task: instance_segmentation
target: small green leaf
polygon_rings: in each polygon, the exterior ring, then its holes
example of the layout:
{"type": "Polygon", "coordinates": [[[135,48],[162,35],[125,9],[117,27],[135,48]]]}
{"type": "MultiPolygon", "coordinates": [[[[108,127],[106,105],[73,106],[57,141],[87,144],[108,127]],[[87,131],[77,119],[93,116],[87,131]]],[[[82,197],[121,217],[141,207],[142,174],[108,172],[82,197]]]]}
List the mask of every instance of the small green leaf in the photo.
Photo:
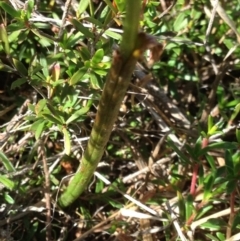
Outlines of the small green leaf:
{"type": "MultiPolygon", "coordinates": [[[[83,39],[83,35],[80,31],[73,35],[70,35],[62,44],[64,49],[67,49],[68,51],[72,49],[73,47],[74,46],[78,44],[79,40],[82,40],[83,39]]],[[[75,58],[76,57],[74,52],[72,51],[71,51],[67,53],[68,55],[72,60],[74,62],[76,61],[75,58]],[[73,57],[70,56],[73,55],[73,57]]]]}
{"type": "Polygon", "coordinates": [[[206,233],[206,237],[210,238],[209,239],[209,240],[214,241],[218,241],[220,240],[213,235],[206,233]]]}
{"type": "Polygon", "coordinates": [[[119,12],[122,13],[124,11],[125,11],[126,4],[126,0],[115,0],[115,2],[117,6],[119,12]]]}
{"type": "Polygon", "coordinates": [[[35,137],[37,141],[40,137],[47,124],[47,122],[41,118],[41,119],[38,120],[32,124],[31,129],[32,130],[36,131],[35,132],[35,137]]]}
{"type": "Polygon", "coordinates": [[[212,191],[215,178],[216,174],[215,172],[213,173],[212,173],[208,176],[205,178],[204,185],[204,198],[203,196],[204,201],[208,201],[212,196],[213,195],[212,191]]]}
{"type": "MultiPolygon", "coordinates": [[[[53,104],[48,102],[47,105],[47,106],[50,111],[51,115],[55,115],[53,116],[58,119],[61,123],[65,123],[64,114],[63,112],[57,109],[57,107],[53,107],[55,106],[53,104]]],[[[45,113],[48,114],[48,112],[45,113]]]]}
{"type": "MultiPolygon", "coordinates": [[[[219,241],[225,241],[226,239],[226,238],[225,234],[224,234],[220,232],[216,232],[216,235],[219,239],[219,241]]],[[[235,228],[234,224],[231,228],[234,230],[235,228]]],[[[239,222],[238,223],[239,225],[239,222]]]]}
{"type": "Polygon", "coordinates": [[[63,122],[54,116],[50,114],[44,113],[41,115],[46,118],[44,119],[46,119],[51,122],[55,124],[61,125],[65,124],[63,122]]]}
{"type": "MultiPolygon", "coordinates": [[[[215,183],[220,183],[220,185],[215,187],[217,188],[213,190],[213,195],[212,193],[213,197],[214,197],[224,192],[226,192],[227,188],[229,182],[223,182],[223,178],[217,178],[219,179],[215,180],[215,183]]],[[[216,177],[218,177],[218,174],[217,174],[216,173],[216,177]]],[[[223,175],[225,175],[225,170],[224,173],[223,175]]],[[[225,169],[224,167],[223,169],[225,169]]],[[[217,172],[218,173],[218,170],[217,172]]]]}
{"type": "Polygon", "coordinates": [[[240,223],[240,216],[239,212],[236,212],[233,223],[232,223],[231,227],[233,230],[238,228],[240,223]]]}
{"type": "Polygon", "coordinates": [[[19,11],[17,11],[12,7],[8,4],[2,1],[0,3],[0,7],[6,12],[14,18],[20,18],[21,16],[21,12],[19,11]]]}
{"type": "Polygon", "coordinates": [[[200,133],[202,137],[207,138],[208,138],[208,135],[203,131],[200,132],[200,133]]]}
{"type": "Polygon", "coordinates": [[[114,32],[110,30],[106,30],[105,33],[106,35],[116,40],[121,40],[122,39],[122,35],[118,33],[114,32]]]}
{"type": "Polygon", "coordinates": [[[101,193],[104,187],[104,184],[102,180],[99,180],[96,184],[95,189],[95,193],[101,193]]]}
{"type": "Polygon", "coordinates": [[[84,62],[84,65],[86,69],[92,68],[91,67],[91,62],[88,60],[84,62]]]}
{"type": "Polygon", "coordinates": [[[190,163],[189,158],[185,156],[185,154],[180,150],[179,149],[173,141],[169,138],[168,137],[167,141],[170,146],[185,163],[190,163]]]}
{"type": "MultiPolygon", "coordinates": [[[[8,33],[10,33],[11,36],[11,33],[15,31],[19,31],[20,29],[21,33],[29,32],[26,28],[26,26],[24,22],[18,22],[20,21],[13,23],[12,23],[7,27],[8,33]]],[[[25,39],[24,40],[22,36],[24,35],[21,35],[20,33],[20,38],[19,36],[18,41],[22,42],[22,41],[26,40],[25,39]]],[[[26,35],[24,34],[25,37],[26,35]]],[[[9,41],[10,43],[10,38],[9,41]]]]}
{"type": "Polygon", "coordinates": [[[185,207],[185,201],[181,192],[177,191],[178,202],[177,203],[179,210],[180,217],[183,221],[184,220],[186,215],[185,210],[186,212],[185,207]]]}
{"type": "Polygon", "coordinates": [[[240,103],[235,106],[237,107],[235,107],[233,112],[230,118],[231,122],[232,121],[237,117],[240,112],[240,103]]]}
{"type": "Polygon", "coordinates": [[[55,82],[59,80],[60,72],[61,68],[60,70],[60,65],[61,64],[57,63],[52,67],[52,80],[55,82]]]}
{"type": "Polygon", "coordinates": [[[0,64],[0,70],[5,72],[9,72],[12,73],[16,71],[11,67],[5,64],[1,63],[0,64]]]}
{"type": "Polygon", "coordinates": [[[232,193],[236,190],[237,184],[237,180],[230,180],[227,184],[225,191],[227,194],[231,194],[232,193]]]}
{"type": "Polygon", "coordinates": [[[186,220],[193,214],[194,210],[195,211],[193,203],[193,199],[192,195],[188,195],[185,201],[185,206],[186,214],[186,218],[185,216],[186,220]]]}
{"type": "Polygon", "coordinates": [[[81,0],[78,7],[77,14],[78,17],[86,10],[89,4],[89,0],[81,0]]]}
{"type": "Polygon", "coordinates": [[[102,76],[106,76],[107,72],[107,70],[103,69],[98,69],[94,68],[93,70],[95,74],[96,73],[98,75],[102,76]]]}
{"type": "Polygon", "coordinates": [[[71,144],[70,135],[66,128],[63,128],[62,133],[63,131],[64,139],[64,151],[66,155],[70,155],[71,151],[71,144]]]}
{"type": "Polygon", "coordinates": [[[212,171],[215,171],[216,170],[216,166],[215,161],[213,157],[213,156],[210,155],[206,153],[205,156],[206,160],[207,158],[208,163],[210,166],[212,171]]]}
{"type": "Polygon", "coordinates": [[[173,25],[173,27],[174,31],[178,32],[179,31],[187,26],[188,22],[188,20],[186,16],[186,14],[187,13],[183,12],[179,14],[178,15],[173,25]]]}
{"type": "Polygon", "coordinates": [[[230,177],[234,177],[235,175],[234,168],[235,170],[234,165],[232,155],[229,150],[225,150],[225,163],[227,174],[230,177]]]}
{"type": "Polygon", "coordinates": [[[207,213],[212,209],[215,207],[212,205],[208,205],[210,204],[207,205],[202,207],[198,212],[196,219],[199,219],[207,213]]]}
{"type": "Polygon", "coordinates": [[[0,24],[0,42],[2,45],[4,50],[7,55],[10,55],[10,48],[8,38],[7,32],[5,27],[4,24],[0,24]]]}
{"type": "Polygon", "coordinates": [[[91,59],[91,55],[89,51],[86,47],[82,47],[79,53],[83,61],[86,61],[91,59]]]}
{"type": "Polygon", "coordinates": [[[202,143],[204,140],[204,138],[202,139],[201,135],[197,140],[195,145],[193,149],[193,157],[199,158],[197,157],[199,157],[199,154],[198,154],[202,148],[202,143]]]}
{"type": "Polygon", "coordinates": [[[52,183],[56,186],[58,186],[60,183],[58,179],[53,175],[52,174],[56,174],[57,173],[58,175],[59,171],[58,169],[60,168],[55,168],[52,173],[50,176],[50,179],[52,183]]]}
{"type": "Polygon", "coordinates": [[[210,219],[206,222],[205,223],[200,225],[200,227],[211,230],[212,231],[220,230],[223,228],[221,227],[226,227],[227,225],[228,224],[224,222],[223,219],[217,218],[219,219],[210,219]]]}
{"type": "Polygon", "coordinates": [[[21,64],[23,63],[18,60],[13,58],[12,60],[15,67],[18,72],[23,76],[28,76],[28,72],[26,68],[23,64],[21,64]]]}
{"type": "Polygon", "coordinates": [[[29,19],[30,18],[33,11],[34,5],[34,0],[28,0],[27,3],[27,18],[29,19]]]}
{"type": "Polygon", "coordinates": [[[123,208],[122,202],[121,204],[120,202],[115,200],[116,199],[108,199],[109,204],[113,207],[120,210],[122,208],[123,208]]]}
{"type": "Polygon", "coordinates": [[[83,18],[86,19],[84,20],[91,23],[101,28],[103,27],[103,24],[98,20],[94,18],[90,17],[83,18]]]}
{"type": "Polygon", "coordinates": [[[4,193],[4,198],[6,202],[10,204],[14,204],[15,202],[13,198],[8,194],[5,192],[4,193]]]}
{"type": "Polygon", "coordinates": [[[12,172],[16,171],[14,167],[11,162],[4,153],[0,151],[0,159],[4,166],[8,172],[12,172]]]}
{"type": "Polygon", "coordinates": [[[15,186],[15,183],[13,181],[9,179],[5,176],[4,175],[0,175],[0,183],[1,183],[7,188],[11,190],[13,190],[15,186]]]}
{"type": "Polygon", "coordinates": [[[74,113],[66,122],[66,124],[68,124],[79,118],[81,116],[87,113],[88,112],[90,107],[88,106],[86,106],[84,107],[79,110],[75,112],[74,113]]]}
{"type": "Polygon", "coordinates": [[[54,40],[50,38],[49,38],[46,36],[41,35],[41,33],[36,29],[31,28],[31,32],[33,33],[41,39],[39,40],[43,40],[44,39],[50,43],[54,43],[54,40]]]}
{"type": "Polygon", "coordinates": [[[240,129],[236,128],[236,137],[239,144],[240,144],[240,129]]]}
{"type": "Polygon", "coordinates": [[[85,67],[80,68],[77,72],[74,73],[74,74],[70,79],[69,81],[70,85],[74,85],[82,80],[82,78],[86,73],[87,71],[85,67]]]}
{"type": "Polygon", "coordinates": [[[101,62],[104,56],[104,52],[103,49],[98,49],[95,53],[91,60],[91,61],[93,64],[97,64],[101,62]]]}
{"type": "Polygon", "coordinates": [[[208,144],[208,146],[204,148],[200,151],[199,156],[203,155],[209,151],[216,149],[225,149],[223,150],[232,149],[237,149],[238,147],[238,143],[232,142],[227,142],[221,141],[223,142],[212,143],[208,144]]]}
{"type": "Polygon", "coordinates": [[[46,106],[47,100],[46,99],[42,99],[36,104],[35,108],[35,112],[38,117],[46,106]]]}
{"type": "Polygon", "coordinates": [[[194,149],[192,145],[190,145],[186,144],[185,147],[190,156],[194,159],[198,158],[197,157],[197,156],[194,149]]]}
{"type": "Polygon", "coordinates": [[[72,19],[70,20],[74,27],[83,34],[86,38],[90,38],[92,39],[94,38],[94,34],[87,29],[89,28],[84,27],[80,22],[75,19],[72,19]]]}
{"type": "MultiPolygon", "coordinates": [[[[111,1],[109,0],[104,0],[108,6],[112,11],[113,12],[116,14],[117,14],[117,12],[116,7],[115,9],[111,1]]],[[[112,14],[113,13],[111,13],[111,14],[112,14]]]]}
{"type": "MultiPolygon", "coordinates": [[[[233,100],[226,103],[225,103],[223,99],[223,103],[222,106],[225,107],[232,108],[230,107],[235,107],[239,113],[240,109],[240,106],[239,99],[235,99],[233,100]]],[[[240,93],[240,87],[239,89],[239,95],[240,93]]]]}
{"type": "Polygon", "coordinates": [[[213,125],[213,118],[210,114],[208,117],[208,132],[212,129],[213,125]]]}
{"type": "Polygon", "coordinates": [[[24,76],[24,78],[20,78],[13,82],[11,86],[11,89],[14,89],[21,86],[22,85],[27,82],[27,80],[24,76]]]}
{"type": "Polygon", "coordinates": [[[9,36],[8,37],[9,42],[11,43],[15,41],[18,41],[17,38],[18,40],[18,36],[22,33],[22,30],[19,30],[11,32],[9,36]]]}
{"type": "Polygon", "coordinates": [[[218,124],[214,125],[208,130],[208,136],[212,136],[210,135],[216,134],[216,132],[217,132],[219,128],[218,124]]]}
{"type": "Polygon", "coordinates": [[[90,81],[92,88],[96,89],[100,89],[100,87],[99,82],[97,77],[94,73],[90,73],[90,81]]]}

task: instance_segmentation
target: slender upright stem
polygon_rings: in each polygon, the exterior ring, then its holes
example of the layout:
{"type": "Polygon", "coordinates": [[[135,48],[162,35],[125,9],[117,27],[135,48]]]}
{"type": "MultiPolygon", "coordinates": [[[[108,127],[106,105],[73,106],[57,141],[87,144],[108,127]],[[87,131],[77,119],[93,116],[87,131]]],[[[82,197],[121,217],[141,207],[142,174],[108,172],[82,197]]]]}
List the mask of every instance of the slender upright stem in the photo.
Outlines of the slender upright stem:
{"type": "Polygon", "coordinates": [[[112,65],[107,78],[99,104],[94,124],[87,147],[85,151],[79,168],[69,185],[59,199],[58,202],[61,207],[67,207],[76,200],[87,187],[100,160],[101,160],[105,147],[109,139],[114,123],[117,118],[120,106],[129,85],[131,77],[133,71],[138,57],[136,53],[141,46],[138,36],[140,16],[141,14],[141,0],[126,0],[126,16],[124,26],[124,32],[122,42],[119,51],[115,51],[113,55],[112,65]]]}

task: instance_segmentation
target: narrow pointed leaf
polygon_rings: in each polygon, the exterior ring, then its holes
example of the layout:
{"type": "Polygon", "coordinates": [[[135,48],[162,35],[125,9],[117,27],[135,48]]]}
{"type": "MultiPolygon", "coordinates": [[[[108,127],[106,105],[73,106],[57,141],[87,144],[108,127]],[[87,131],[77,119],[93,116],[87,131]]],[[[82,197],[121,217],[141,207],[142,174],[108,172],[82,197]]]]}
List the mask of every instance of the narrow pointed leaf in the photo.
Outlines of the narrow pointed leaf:
{"type": "Polygon", "coordinates": [[[47,100],[46,99],[42,99],[36,104],[35,108],[35,112],[37,116],[39,116],[46,106],[47,100]]]}
{"type": "Polygon", "coordinates": [[[70,135],[67,129],[65,128],[63,128],[62,133],[63,131],[64,139],[64,151],[66,155],[70,155],[71,151],[71,144],[70,135]]]}
{"type": "Polygon", "coordinates": [[[21,16],[21,12],[16,10],[8,4],[2,1],[0,3],[0,7],[6,12],[10,15],[15,18],[19,18],[21,16]]]}
{"type": "Polygon", "coordinates": [[[7,188],[11,190],[13,190],[15,186],[15,183],[11,180],[5,176],[4,175],[0,175],[0,183],[1,183],[7,188]]]}
{"type": "Polygon", "coordinates": [[[41,114],[44,115],[42,116],[46,118],[44,119],[46,119],[53,123],[54,124],[63,125],[64,123],[60,120],[54,116],[50,114],[45,113],[41,114]]]}
{"type": "Polygon", "coordinates": [[[74,74],[70,79],[69,81],[70,85],[75,85],[76,83],[81,81],[83,76],[85,75],[87,71],[85,67],[80,68],[75,74],[74,72],[74,74]]]}
{"type": "Polygon", "coordinates": [[[18,60],[13,58],[12,60],[14,65],[14,66],[19,73],[23,76],[28,76],[28,70],[26,68],[22,63],[22,62],[18,60]]]}
{"type": "Polygon", "coordinates": [[[78,16],[80,16],[87,8],[89,4],[89,0],[81,0],[79,3],[79,4],[77,12],[78,16]]]}
{"type": "Polygon", "coordinates": [[[94,38],[94,34],[91,32],[90,32],[88,28],[83,26],[83,24],[82,24],[78,21],[76,19],[72,19],[70,20],[74,27],[83,34],[86,38],[90,38],[92,39],[94,38]]]}
{"type": "Polygon", "coordinates": [[[104,52],[103,49],[98,49],[95,53],[93,57],[92,58],[91,62],[94,64],[97,64],[101,62],[104,56],[104,52]]]}
{"type": "Polygon", "coordinates": [[[14,172],[15,170],[15,169],[11,162],[4,153],[0,151],[0,160],[3,165],[4,165],[5,169],[9,172],[14,172]]]}
{"type": "Polygon", "coordinates": [[[7,55],[10,55],[10,48],[8,38],[7,32],[5,27],[4,24],[0,24],[0,44],[2,44],[4,50],[7,55]]]}
{"type": "Polygon", "coordinates": [[[68,124],[74,121],[80,117],[81,116],[87,113],[88,112],[90,107],[89,106],[85,106],[87,107],[84,107],[79,110],[75,112],[74,113],[66,122],[66,124],[68,124]]]}

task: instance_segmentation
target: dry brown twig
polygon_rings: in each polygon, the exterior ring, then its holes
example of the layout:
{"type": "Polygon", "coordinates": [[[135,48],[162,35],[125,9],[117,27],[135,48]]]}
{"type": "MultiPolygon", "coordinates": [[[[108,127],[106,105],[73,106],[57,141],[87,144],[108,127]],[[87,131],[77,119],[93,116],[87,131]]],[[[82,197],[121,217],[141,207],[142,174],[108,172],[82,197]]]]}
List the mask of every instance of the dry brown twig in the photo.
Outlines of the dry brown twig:
{"type": "Polygon", "coordinates": [[[45,186],[44,190],[46,202],[46,239],[47,241],[51,241],[52,240],[52,236],[51,229],[52,231],[51,224],[52,219],[51,214],[51,197],[50,180],[50,176],[46,159],[46,155],[45,150],[44,143],[42,140],[39,144],[38,149],[38,159],[42,159],[44,172],[45,178],[45,186]]]}

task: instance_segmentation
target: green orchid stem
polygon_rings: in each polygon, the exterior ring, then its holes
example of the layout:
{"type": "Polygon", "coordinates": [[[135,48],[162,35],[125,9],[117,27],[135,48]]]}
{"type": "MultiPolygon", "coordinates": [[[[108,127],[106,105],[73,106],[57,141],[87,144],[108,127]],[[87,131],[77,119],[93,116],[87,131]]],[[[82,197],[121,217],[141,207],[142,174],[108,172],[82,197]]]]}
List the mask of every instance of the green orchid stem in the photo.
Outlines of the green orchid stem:
{"type": "Polygon", "coordinates": [[[57,203],[62,207],[66,207],[73,203],[82,193],[86,189],[103,154],[106,145],[109,139],[114,123],[117,118],[121,103],[125,95],[130,82],[131,76],[138,58],[142,51],[143,44],[138,41],[141,41],[141,36],[139,39],[139,24],[141,13],[141,0],[136,0],[132,1],[126,1],[126,15],[124,27],[124,32],[120,51],[115,51],[113,57],[112,65],[105,84],[100,101],[94,124],[87,147],[85,151],[79,168],[69,185],[60,197],[57,203]]]}

